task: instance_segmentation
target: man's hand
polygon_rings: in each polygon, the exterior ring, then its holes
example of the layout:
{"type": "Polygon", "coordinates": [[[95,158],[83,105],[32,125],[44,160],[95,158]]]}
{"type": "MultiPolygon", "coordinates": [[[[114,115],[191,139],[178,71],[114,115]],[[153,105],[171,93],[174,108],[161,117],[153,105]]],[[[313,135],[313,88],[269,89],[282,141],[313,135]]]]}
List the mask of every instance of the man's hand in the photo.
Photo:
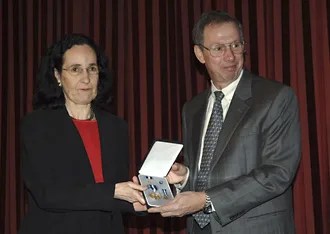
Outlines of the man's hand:
{"type": "Polygon", "coordinates": [[[188,192],[183,192],[178,194],[174,199],[165,205],[164,205],[160,207],[152,208],[148,209],[148,212],[153,213],[159,213],[164,217],[170,217],[174,216],[176,217],[180,217],[184,216],[188,214],[195,213],[203,209],[204,206],[206,201],[206,196],[204,192],[196,192],[186,191],[188,192]]]}
{"type": "Polygon", "coordinates": [[[182,164],[178,163],[174,163],[171,168],[171,169],[166,177],[167,181],[171,184],[175,184],[180,183],[182,184],[185,180],[187,176],[188,171],[187,167],[182,164]]]}

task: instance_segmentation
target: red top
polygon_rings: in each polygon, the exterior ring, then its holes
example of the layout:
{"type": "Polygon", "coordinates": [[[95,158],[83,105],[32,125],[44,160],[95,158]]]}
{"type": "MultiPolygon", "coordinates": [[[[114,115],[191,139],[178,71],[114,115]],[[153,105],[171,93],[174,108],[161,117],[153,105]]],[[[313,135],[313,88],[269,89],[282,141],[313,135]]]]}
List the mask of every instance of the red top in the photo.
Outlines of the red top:
{"type": "Polygon", "coordinates": [[[73,119],[73,121],[80,134],[81,137],[90,162],[94,177],[96,183],[100,183],[104,182],[102,167],[101,151],[99,133],[98,128],[97,121],[93,120],[81,120],[73,119]]]}

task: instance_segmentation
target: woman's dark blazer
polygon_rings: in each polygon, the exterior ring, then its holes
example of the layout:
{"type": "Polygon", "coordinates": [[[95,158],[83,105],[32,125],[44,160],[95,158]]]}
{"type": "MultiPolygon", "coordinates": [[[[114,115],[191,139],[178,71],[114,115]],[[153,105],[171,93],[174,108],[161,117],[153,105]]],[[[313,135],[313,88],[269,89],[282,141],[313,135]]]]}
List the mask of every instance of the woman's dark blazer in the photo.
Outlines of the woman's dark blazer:
{"type": "Polygon", "coordinates": [[[94,109],[99,129],[104,183],[95,184],[93,174],[85,148],[76,127],[65,109],[56,110],[40,110],[33,112],[25,117],[22,122],[21,129],[22,157],[22,173],[29,197],[29,209],[23,222],[19,233],[24,234],[72,234],[77,233],[81,234],[124,233],[124,228],[122,222],[121,212],[133,211],[132,205],[127,202],[118,200],[113,198],[115,185],[118,182],[128,181],[128,137],[127,124],[122,120],[102,110],[94,109]]]}

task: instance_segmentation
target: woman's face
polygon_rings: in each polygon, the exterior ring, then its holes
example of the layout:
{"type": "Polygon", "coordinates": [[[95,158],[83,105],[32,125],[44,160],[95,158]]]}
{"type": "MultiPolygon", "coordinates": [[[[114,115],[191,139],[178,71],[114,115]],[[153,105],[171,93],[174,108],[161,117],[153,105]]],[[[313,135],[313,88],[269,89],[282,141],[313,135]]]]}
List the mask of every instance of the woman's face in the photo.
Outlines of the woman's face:
{"type": "Polygon", "coordinates": [[[93,99],[97,96],[97,89],[99,77],[98,70],[97,60],[96,55],[94,51],[90,46],[86,45],[76,45],[66,51],[63,56],[63,64],[61,73],[55,70],[55,76],[57,80],[60,84],[62,86],[66,104],[73,105],[85,105],[90,104],[93,99]]]}

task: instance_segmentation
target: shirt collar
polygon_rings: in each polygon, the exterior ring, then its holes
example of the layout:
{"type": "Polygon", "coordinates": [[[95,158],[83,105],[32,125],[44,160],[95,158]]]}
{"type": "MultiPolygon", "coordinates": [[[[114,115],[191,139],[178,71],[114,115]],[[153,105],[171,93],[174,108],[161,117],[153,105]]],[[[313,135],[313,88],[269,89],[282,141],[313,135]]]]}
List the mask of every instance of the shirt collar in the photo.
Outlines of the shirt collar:
{"type": "Polygon", "coordinates": [[[214,85],[212,79],[211,82],[211,87],[212,95],[214,95],[214,92],[217,91],[222,91],[224,95],[224,98],[228,100],[231,100],[237,87],[239,82],[241,78],[243,73],[243,68],[240,73],[240,74],[237,79],[232,82],[227,86],[221,90],[217,89],[214,85]]]}

